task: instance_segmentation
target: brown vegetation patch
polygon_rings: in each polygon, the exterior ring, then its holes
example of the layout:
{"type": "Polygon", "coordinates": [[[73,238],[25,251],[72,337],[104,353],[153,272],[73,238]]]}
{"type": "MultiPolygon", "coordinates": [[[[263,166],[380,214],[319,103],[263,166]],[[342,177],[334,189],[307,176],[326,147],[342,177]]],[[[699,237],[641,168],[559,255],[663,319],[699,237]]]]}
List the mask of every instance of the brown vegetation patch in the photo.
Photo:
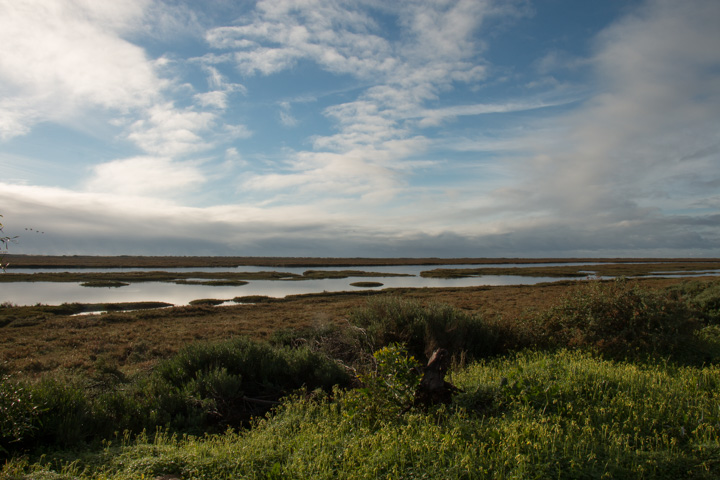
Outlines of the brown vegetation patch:
{"type": "MultiPolygon", "coordinates": [[[[489,317],[501,317],[507,322],[520,321],[528,311],[539,311],[557,303],[577,282],[561,282],[536,285],[431,289],[427,288],[303,295],[291,296],[284,299],[270,299],[266,297],[242,297],[235,299],[253,303],[218,307],[203,305],[79,316],[51,312],[40,307],[0,307],[0,319],[15,318],[0,328],[0,362],[4,371],[24,376],[37,377],[52,369],[92,371],[99,357],[127,373],[147,368],[161,358],[176,352],[184,346],[193,342],[222,340],[237,336],[266,339],[279,330],[312,328],[324,325],[347,325],[348,314],[365,304],[370,296],[387,294],[398,295],[424,304],[445,303],[471,313],[480,312],[489,317]],[[16,321],[23,324],[22,328],[12,328],[16,321]]],[[[679,278],[638,280],[642,285],[651,288],[662,288],[683,281],[679,278]]]]}
{"type": "Polygon", "coordinates": [[[695,259],[629,258],[539,258],[532,259],[516,258],[334,258],[312,257],[235,257],[167,256],[61,256],[8,254],[5,259],[11,266],[19,268],[162,268],[182,267],[187,268],[206,267],[268,266],[275,267],[360,266],[422,265],[499,264],[524,263],[528,264],[541,263],[570,263],[587,262],[610,263],[652,262],[713,261],[718,262],[720,259],[699,260],[695,259]]]}

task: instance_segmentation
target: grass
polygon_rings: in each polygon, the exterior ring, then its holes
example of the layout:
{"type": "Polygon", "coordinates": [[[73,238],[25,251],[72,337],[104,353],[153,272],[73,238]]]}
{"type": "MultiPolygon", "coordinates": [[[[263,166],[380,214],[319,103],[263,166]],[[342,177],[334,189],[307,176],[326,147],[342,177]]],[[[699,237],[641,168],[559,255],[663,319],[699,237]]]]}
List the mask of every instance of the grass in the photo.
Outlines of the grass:
{"type": "Polygon", "coordinates": [[[179,280],[174,283],[178,284],[193,285],[218,286],[242,286],[248,284],[248,282],[243,280],[210,280],[206,281],[194,280],[179,280]]]}
{"type": "MultiPolygon", "coordinates": [[[[698,261],[697,259],[637,258],[539,258],[532,259],[516,258],[356,258],[304,257],[228,257],[174,256],[86,256],[81,255],[63,256],[6,254],[5,258],[13,267],[22,268],[167,268],[180,267],[184,268],[205,267],[235,267],[247,265],[277,267],[306,267],[329,266],[343,267],[360,266],[415,265],[479,264],[550,263],[577,263],[581,262],[606,263],[668,262],[687,261],[698,261]]],[[[707,261],[718,261],[718,259],[707,259],[707,261]]]]}
{"type": "Polygon", "coordinates": [[[597,265],[517,267],[496,267],[445,269],[436,269],[421,272],[421,276],[429,278],[459,278],[489,275],[505,275],[543,277],[574,277],[581,278],[591,276],[610,276],[614,277],[627,276],[640,276],[651,275],[661,272],[668,275],[686,275],[690,273],[707,271],[720,269],[720,260],[687,261],[677,260],[669,262],[654,262],[632,263],[622,262],[614,263],[610,262],[597,265]]]}
{"type": "Polygon", "coordinates": [[[112,288],[127,286],[130,284],[128,283],[116,281],[90,281],[88,282],[81,283],[81,286],[88,287],[112,288]]]}
{"type": "Polygon", "coordinates": [[[255,423],[252,429],[200,436],[176,435],[168,431],[112,437],[103,446],[71,461],[50,455],[36,462],[22,456],[4,465],[3,474],[20,478],[102,478],[120,480],[174,475],[183,478],[229,479],[234,478],[432,478],[455,479],[478,478],[716,478],[720,471],[720,449],[717,408],[720,373],[717,367],[681,368],[663,364],[639,367],[631,363],[602,360],[586,353],[562,351],[551,353],[527,353],[476,363],[452,378],[463,390],[452,405],[425,412],[415,410],[370,422],[366,411],[356,406],[353,391],[290,397],[274,414],[255,423]]]}
{"type": "Polygon", "coordinates": [[[190,305],[208,305],[212,306],[216,305],[220,305],[226,302],[226,300],[220,299],[197,299],[189,302],[190,305]]]}
{"type": "MultiPolygon", "coordinates": [[[[246,315],[255,328],[266,328],[258,319],[294,318],[293,329],[278,323],[264,342],[245,338],[209,343],[206,334],[180,349],[163,352],[144,370],[129,372],[113,356],[99,352],[89,375],[75,376],[72,370],[50,368],[38,381],[7,368],[0,389],[0,424],[8,460],[0,472],[0,478],[118,479],[155,478],[170,474],[182,478],[713,478],[720,476],[720,324],[717,313],[720,302],[720,283],[707,279],[691,281],[596,281],[560,286],[511,287],[438,291],[410,290],[392,295],[307,296],[220,309],[204,306],[116,315],[115,322],[102,321],[103,317],[76,320],[75,337],[84,329],[130,334],[146,325],[186,326],[198,333],[212,321],[222,325],[217,334],[227,336],[246,315]],[[456,354],[450,381],[460,389],[450,404],[421,408],[413,406],[411,393],[417,379],[410,369],[440,345],[456,354]],[[453,306],[436,300],[454,298],[453,306]],[[76,451],[63,449],[74,442],[76,451]]],[[[66,319],[45,322],[43,331],[58,329],[66,319]]],[[[158,345],[147,345],[132,354],[142,355],[158,345]]],[[[16,348],[28,337],[13,337],[16,348]]],[[[26,331],[4,327],[5,332],[26,331]]]]}
{"type": "Polygon", "coordinates": [[[308,270],[303,273],[302,279],[341,279],[351,277],[400,277],[413,276],[408,274],[404,274],[380,272],[373,272],[354,270],[308,270]]]}
{"type": "Polygon", "coordinates": [[[28,273],[3,273],[0,277],[0,282],[81,282],[85,286],[120,286],[129,282],[172,282],[180,284],[219,286],[239,286],[247,284],[247,280],[300,280],[323,279],[338,279],[352,277],[377,277],[410,276],[406,274],[401,274],[347,270],[334,271],[330,270],[309,270],[300,275],[292,273],[271,271],[257,272],[177,272],[155,271],[113,272],[108,273],[96,272],[50,272],[28,273]]]}
{"type": "Polygon", "coordinates": [[[379,287],[383,286],[383,284],[379,282],[365,281],[367,282],[354,282],[349,284],[352,286],[362,288],[372,288],[379,287]]]}
{"type": "Polygon", "coordinates": [[[122,302],[118,303],[68,303],[60,305],[54,305],[16,306],[6,304],[0,306],[0,327],[6,326],[15,327],[25,327],[43,324],[48,319],[57,317],[87,313],[118,312],[139,311],[170,307],[172,304],[161,302],[122,302]]]}
{"type": "Polygon", "coordinates": [[[168,282],[213,285],[212,281],[219,282],[214,284],[231,285],[241,285],[247,283],[246,280],[274,280],[304,278],[296,274],[270,271],[266,272],[179,272],[150,271],[136,271],[132,272],[114,272],[110,273],[94,272],[90,273],[78,272],[7,273],[0,275],[0,282],[81,282],[85,283],[130,282],[168,282]]]}

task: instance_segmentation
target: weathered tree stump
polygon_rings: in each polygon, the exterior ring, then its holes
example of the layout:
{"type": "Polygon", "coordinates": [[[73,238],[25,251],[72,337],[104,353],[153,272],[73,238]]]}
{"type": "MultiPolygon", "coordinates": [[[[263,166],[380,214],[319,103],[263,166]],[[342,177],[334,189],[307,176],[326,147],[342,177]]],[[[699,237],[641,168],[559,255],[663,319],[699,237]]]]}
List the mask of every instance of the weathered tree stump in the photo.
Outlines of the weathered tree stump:
{"type": "Polygon", "coordinates": [[[445,380],[445,376],[450,365],[451,359],[450,353],[446,350],[441,348],[435,351],[424,369],[424,373],[415,395],[415,404],[418,405],[446,404],[451,402],[453,394],[459,391],[459,389],[445,380]]]}

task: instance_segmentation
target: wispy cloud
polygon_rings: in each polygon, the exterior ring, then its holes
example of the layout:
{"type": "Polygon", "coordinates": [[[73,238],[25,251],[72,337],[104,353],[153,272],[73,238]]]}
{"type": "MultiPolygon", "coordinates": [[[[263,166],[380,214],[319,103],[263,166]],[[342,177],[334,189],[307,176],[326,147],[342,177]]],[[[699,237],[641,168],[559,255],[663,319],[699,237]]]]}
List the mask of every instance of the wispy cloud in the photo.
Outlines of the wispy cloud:
{"type": "Polygon", "coordinates": [[[289,102],[285,101],[280,102],[280,110],[279,114],[280,116],[280,120],[282,124],[288,127],[293,127],[297,125],[297,119],[292,115],[291,110],[291,106],[289,102]]]}
{"type": "Polygon", "coordinates": [[[520,112],[564,105],[574,102],[572,100],[562,100],[564,101],[548,102],[541,101],[529,102],[518,102],[502,104],[482,104],[460,105],[442,108],[421,110],[415,114],[407,116],[410,118],[420,118],[419,125],[421,127],[437,126],[446,120],[455,118],[461,116],[471,116],[498,113],[520,112]]]}
{"type": "MultiPolygon", "coordinates": [[[[390,198],[404,183],[403,176],[409,174],[407,158],[421,153],[428,147],[428,140],[417,134],[407,120],[416,116],[434,117],[434,121],[454,115],[466,114],[461,106],[455,111],[417,113],[428,100],[434,99],[454,82],[478,82],[487,74],[477,55],[481,49],[473,36],[486,14],[492,13],[488,2],[462,1],[451,4],[407,4],[399,8],[371,5],[376,8],[387,8],[387,13],[395,18],[400,31],[396,40],[383,37],[383,31],[362,3],[319,1],[302,2],[258,2],[255,12],[240,26],[215,28],[205,36],[212,47],[233,52],[232,60],[241,73],[269,75],[290,68],[301,60],[310,60],[331,73],[348,74],[371,84],[356,100],[328,107],[324,114],[338,125],[337,134],[313,137],[314,151],[298,152],[288,159],[292,164],[288,173],[271,173],[264,179],[262,173],[244,183],[249,188],[275,190],[295,187],[328,195],[346,196],[351,193],[364,198],[376,198],[380,189],[384,190],[383,198],[390,198]]],[[[286,125],[294,125],[294,119],[289,116],[289,106],[281,106],[281,121],[286,125]]]]}

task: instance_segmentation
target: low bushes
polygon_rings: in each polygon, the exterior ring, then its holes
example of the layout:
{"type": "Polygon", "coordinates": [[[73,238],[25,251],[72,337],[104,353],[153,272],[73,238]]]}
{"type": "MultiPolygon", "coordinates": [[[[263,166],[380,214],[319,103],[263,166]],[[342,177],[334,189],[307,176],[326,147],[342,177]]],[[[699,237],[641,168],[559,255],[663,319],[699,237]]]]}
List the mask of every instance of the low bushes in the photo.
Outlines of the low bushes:
{"type": "Polygon", "coordinates": [[[4,377],[0,383],[0,454],[35,448],[43,445],[70,446],[94,439],[98,440],[126,430],[137,432],[164,427],[171,431],[199,433],[243,425],[254,416],[263,415],[283,397],[300,388],[331,390],[336,385],[349,385],[350,377],[344,368],[330,358],[307,348],[275,347],[241,338],[217,344],[192,345],[159,365],[151,374],[129,379],[119,376],[102,375],[91,379],[46,379],[34,384],[27,384],[4,377]]]}
{"type": "Polygon", "coordinates": [[[435,304],[425,307],[416,302],[396,297],[381,297],[370,299],[365,308],[355,311],[350,318],[351,323],[363,329],[367,336],[370,348],[374,351],[393,343],[400,343],[405,345],[411,354],[420,359],[429,357],[436,348],[444,348],[457,354],[465,354],[472,358],[481,358],[496,353],[497,333],[482,316],[469,314],[449,305],[435,304]]]}
{"type": "Polygon", "coordinates": [[[593,281],[582,284],[557,306],[542,314],[538,323],[539,330],[538,341],[547,347],[591,348],[614,357],[683,355],[695,345],[694,332],[702,325],[685,302],[665,292],[644,289],[624,279],[608,282],[593,281]]]}

